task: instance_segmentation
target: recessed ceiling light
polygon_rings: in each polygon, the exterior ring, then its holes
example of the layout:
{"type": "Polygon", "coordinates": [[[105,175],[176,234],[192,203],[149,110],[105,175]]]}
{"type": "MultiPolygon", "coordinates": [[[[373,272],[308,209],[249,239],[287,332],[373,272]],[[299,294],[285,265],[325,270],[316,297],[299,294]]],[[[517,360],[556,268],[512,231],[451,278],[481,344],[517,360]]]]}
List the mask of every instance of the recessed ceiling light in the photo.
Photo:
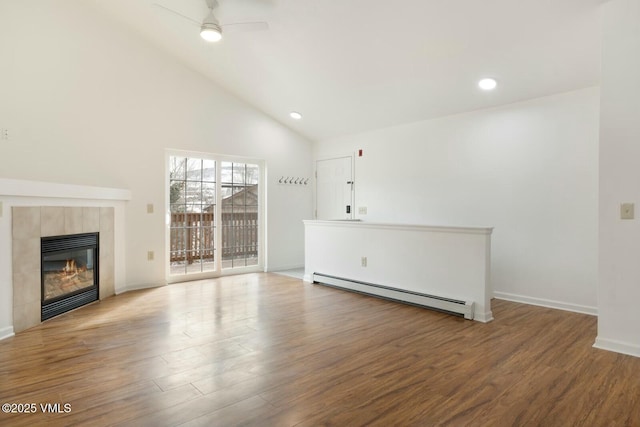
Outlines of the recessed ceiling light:
{"type": "Polygon", "coordinates": [[[478,85],[481,89],[486,90],[492,90],[496,88],[497,84],[496,80],[491,78],[484,78],[478,82],[478,85]]]}
{"type": "Polygon", "coordinates": [[[296,120],[298,120],[302,119],[302,114],[294,111],[290,113],[290,117],[296,120]]]}

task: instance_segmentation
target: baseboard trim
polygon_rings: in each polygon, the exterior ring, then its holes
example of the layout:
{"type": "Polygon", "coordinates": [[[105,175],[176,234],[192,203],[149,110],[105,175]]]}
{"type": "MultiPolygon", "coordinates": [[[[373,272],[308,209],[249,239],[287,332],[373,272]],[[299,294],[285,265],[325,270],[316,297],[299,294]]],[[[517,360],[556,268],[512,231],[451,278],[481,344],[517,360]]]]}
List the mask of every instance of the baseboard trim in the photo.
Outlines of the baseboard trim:
{"type": "Polygon", "coordinates": [[[482,323],[488,323],[494,320],[493,314],[491,310],[487,312],[483,313],[475,313],[474,315],[474,319],[472,320],[478,321],[482,323]]]}
{"type": "Polygon", "coordinates": [[[274,266],[270,266],[264,271],[267,272],[276,272],[280,271],[298,269],[302,269],[305,267],[303,263],[302,265],[297,264],[295,265],[284,265],[278,266],[272,267],[274,266]]]}
{"type": "MultiPolygon", "coordinates": [[[[156,283],[152,284],[139,284],[127,286],[125,289],[117,290],[116,290],[115,294],[120,295],[128,292],[133,291],[148,289],[166,286],[169,285],[166,283],[156,283]]],[[[197,280],[199,279],[194,279],[197,280]]]]}
{"type": "Polygon", "coordinates": [[[0,329],[0,340],[5,340],[3,339],[9,338],[15,335],[14,331],[13,326],[8,326],[10,327],[5,327],[0,329]]]}
{"type": "Polygon", "coordinates": [[[597,316],[598,312],[596,307],[585,306],[557,301],[514,294],[494,291],[494,297],[498,299],[521,303],[555,309],[597,316]]]}
{"type": "Polygon", "coordinates": [[[632,356],[636,357],[640,357],[640,346],[638,345],[616,340],[597,337],[593,346],[595,348],[614,352],[632,356]]]}

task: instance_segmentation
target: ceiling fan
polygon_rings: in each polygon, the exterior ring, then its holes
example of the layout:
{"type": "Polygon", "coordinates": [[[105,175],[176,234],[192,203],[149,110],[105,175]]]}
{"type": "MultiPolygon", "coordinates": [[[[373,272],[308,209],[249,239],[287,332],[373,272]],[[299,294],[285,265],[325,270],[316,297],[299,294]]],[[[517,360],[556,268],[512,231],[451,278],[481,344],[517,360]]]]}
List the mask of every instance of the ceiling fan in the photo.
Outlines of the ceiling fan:
{"type": "Polygon", "coordinates": [[[198,21],[188,16],[182,14],[159,3],[153,3],[153,6],[169,12],[186,20],[200,27],[200,34],[203,39],[209,42],[216,42],[222,39],[223,30],[226,32],[236,31],[241,32],[266,30],[269,28],[267,22],[245,22],[221,24],[215,16],[214,11],[219,5],[217,0],[205,0],[209,11],[202,21],[198,21]]]}

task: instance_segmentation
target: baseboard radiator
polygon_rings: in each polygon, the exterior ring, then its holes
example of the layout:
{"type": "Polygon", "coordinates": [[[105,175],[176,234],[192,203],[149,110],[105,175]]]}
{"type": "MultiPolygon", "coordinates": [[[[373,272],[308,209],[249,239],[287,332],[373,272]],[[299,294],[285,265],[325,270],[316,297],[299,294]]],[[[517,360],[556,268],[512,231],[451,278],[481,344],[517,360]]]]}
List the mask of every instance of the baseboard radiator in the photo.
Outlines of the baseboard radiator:
{"type": "Polygon", "coordinates": [[[337,277],[320,273],[314,273],[312,276],[312,282],[329,286],[352,291],[363,294],[431,309],[464,317],[466,319],[473,320],[474,316],[474,303],[470,301],[466,301],[458,300],[420,293],[386,286],[337,277]]]}

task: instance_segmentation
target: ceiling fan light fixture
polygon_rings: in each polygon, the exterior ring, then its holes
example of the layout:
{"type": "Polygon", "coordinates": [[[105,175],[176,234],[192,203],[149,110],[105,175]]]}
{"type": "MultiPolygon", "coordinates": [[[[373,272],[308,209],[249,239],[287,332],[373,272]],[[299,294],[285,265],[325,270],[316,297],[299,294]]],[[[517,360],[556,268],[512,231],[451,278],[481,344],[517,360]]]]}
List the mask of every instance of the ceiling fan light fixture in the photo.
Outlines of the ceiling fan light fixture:
{"type": "Polygon", "coordinates": [[[216,42],[222,40],[222,31],[220,25],[216,23],[210,22],[206,22],[202,25],[200,34],[202,38],[208,42],[216,42]]]}
{"type": "Polygon", "coordinates": [[[483,90],[488,91],[495,89],[497,85],[497,81],[495,79],[491,78],[484,78],[478,82],[478,86],[483,90]]]}

